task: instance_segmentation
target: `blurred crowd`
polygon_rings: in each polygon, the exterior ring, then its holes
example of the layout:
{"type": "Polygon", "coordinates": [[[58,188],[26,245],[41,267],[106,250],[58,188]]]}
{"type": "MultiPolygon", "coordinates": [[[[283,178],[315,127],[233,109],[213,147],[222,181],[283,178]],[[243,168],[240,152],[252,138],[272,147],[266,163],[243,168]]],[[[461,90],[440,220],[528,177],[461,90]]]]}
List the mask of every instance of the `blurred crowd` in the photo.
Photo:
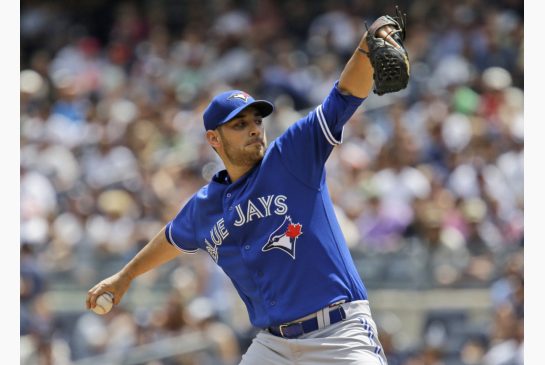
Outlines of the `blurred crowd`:
{"type": "MultiPolygon", "coordinates": [[[[134,286],[150,293],[161,292],[164,299],[158,306],[118,308],[102,318],[82,310],[66,320],[54,312],[47,294],[52,290],[83,291],[119,269],[178,212],[183,203],[223,165],[203,137],[202,112],[214,94],[234,87],[275,103],[276,112],[265,120],[269,141],[318,104],[328,93],[365,29],[377,16],[393,12],[393,5],[375,1],[272,1],[188,0],[184,1],[86,2],[70,5],[59,2],[27,1],[21,2],[20,169],[21,364],[63,364],[114,350],[123,350],[173,336],[199,332],[215,351],[148,361],[147,365],[190,364],[237,364],[253,335],[233,286],[206,255],[182,255],[177,261],[139,279],[134,286]]],[[[524,233],[523,177],[524,139],[523,0],[433,0],[397,1],[408,16],[407,46],[411,65],[411,80],[406,91],[379,97],[371,94],[344,128],[343,144],[335,149],[327,165],[330,192],[349,245],[368,288],[427,289],[481,288],[490,290],[490,319],[469,334],[470,322],[455,353],[448,352],[454,335],[436,336],[434,326],[423,329],[421,344],[407,348],[396,343],[396,334],[384,328],[381,335],[391,365],[522,364],[524,305],[523,249],[524,233]]]]}

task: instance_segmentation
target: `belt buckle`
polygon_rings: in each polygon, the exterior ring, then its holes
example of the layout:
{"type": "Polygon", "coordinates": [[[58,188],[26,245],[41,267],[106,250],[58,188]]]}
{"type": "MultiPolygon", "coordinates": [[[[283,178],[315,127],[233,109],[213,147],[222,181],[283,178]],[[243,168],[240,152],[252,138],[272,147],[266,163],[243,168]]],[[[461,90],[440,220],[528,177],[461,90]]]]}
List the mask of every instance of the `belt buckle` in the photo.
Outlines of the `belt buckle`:
{"type": "Polygon", "coordinates": [[[279,331],[281,336],[284,338],[286,338],[285,334],[284,336],[283,328],[287,327],[290,325],[288,324],[281,324],[279,327],[279,331]]]}
{"type": "Polygon", "coordinates": [[[293,322],[295,323],[282,324],[279,326],[279,330],[280,334],[283,338],[295,338],[305,333],[302,325],[302,322],[293,322]],[[284,333],[284,329],[292,326],[296,326],[297,325],[299,326],[301,330],[300,333],[296,336],[291,336],[284,333]]]}

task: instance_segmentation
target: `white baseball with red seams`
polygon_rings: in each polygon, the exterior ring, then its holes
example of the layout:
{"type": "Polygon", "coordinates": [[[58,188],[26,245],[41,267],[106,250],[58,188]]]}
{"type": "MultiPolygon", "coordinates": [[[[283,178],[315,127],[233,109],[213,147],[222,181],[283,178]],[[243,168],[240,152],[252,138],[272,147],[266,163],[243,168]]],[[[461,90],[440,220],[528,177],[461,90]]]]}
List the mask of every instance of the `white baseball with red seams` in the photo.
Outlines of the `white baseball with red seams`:
{"type": "Polygon", "coordinates": [[[96,306],[91,310],[94,312],[101,315],[107,314],[112,309],[113,305],[113,294],[109,292],[105,292],[98,297],[96,301],[96,306]]]}

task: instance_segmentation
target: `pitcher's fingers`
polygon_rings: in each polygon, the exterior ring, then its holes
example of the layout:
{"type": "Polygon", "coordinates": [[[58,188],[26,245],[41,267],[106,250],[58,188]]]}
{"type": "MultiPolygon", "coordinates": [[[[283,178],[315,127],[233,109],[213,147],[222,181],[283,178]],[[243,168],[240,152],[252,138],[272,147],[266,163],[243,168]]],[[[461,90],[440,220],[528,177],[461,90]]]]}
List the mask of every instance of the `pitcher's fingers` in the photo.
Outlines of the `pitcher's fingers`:
{"type": "Polygon", "coordinates": [[[92,289],[87,292],[86,301],[86,305],[87,309],[90,309],[94,307],[94,304],[91,304],[91,299],[93,295],[92,290],[92,289]]]}
{"type": "Polygon", "coordinates": [[[122,296],[121,294],[110,292],[112,295],[113,303],[114,305],[118,305],[122,296]]]}
{"type": "Polygon", "coordinates": [[[395,35],[395,30],[392,26],[388,25],[386,25],[377,30],[377,35],[384,39],[386,41],[393,46],[397,48],[401,48],[399,44],[391,37],[394,33],[395,35]]]}
{"type": "Polygon", "coordinates": [[[118,305],[120,303],[121,299],[123,296],[123,294],[117,293],[113,293],[112,291],[113,303],[114,305],[118,305]]]}
{"type": "Polygon", "coordinates": [[[88,309],[94,308],[96,304],[96,300],[101,293],[102,295],[102,291],[100,290],[100,286],[97,285],[88,291],[86,301],[86,305],[88,309]]]}

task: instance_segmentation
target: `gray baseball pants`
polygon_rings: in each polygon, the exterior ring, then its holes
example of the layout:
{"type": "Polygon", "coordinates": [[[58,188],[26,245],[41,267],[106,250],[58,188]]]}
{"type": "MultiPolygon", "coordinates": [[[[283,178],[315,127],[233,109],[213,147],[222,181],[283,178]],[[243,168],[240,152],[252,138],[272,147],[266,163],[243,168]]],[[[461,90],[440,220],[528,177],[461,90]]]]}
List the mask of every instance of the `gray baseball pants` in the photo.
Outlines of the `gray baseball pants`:
{"type": "Polygon", "coordinates": [[[387,365],[387,361],[378,338],[376,325],[372,319],[368,301],[356,301],[342,304],[346,314],[346,319],[332,325],[327,325],[322,328],[294,339],[282,338],[271,334],[265,330],[260,331],[256,336],[247,351],[243,356],[239,365],[306,365],[329,364],[374,365],[387,365]]]}

